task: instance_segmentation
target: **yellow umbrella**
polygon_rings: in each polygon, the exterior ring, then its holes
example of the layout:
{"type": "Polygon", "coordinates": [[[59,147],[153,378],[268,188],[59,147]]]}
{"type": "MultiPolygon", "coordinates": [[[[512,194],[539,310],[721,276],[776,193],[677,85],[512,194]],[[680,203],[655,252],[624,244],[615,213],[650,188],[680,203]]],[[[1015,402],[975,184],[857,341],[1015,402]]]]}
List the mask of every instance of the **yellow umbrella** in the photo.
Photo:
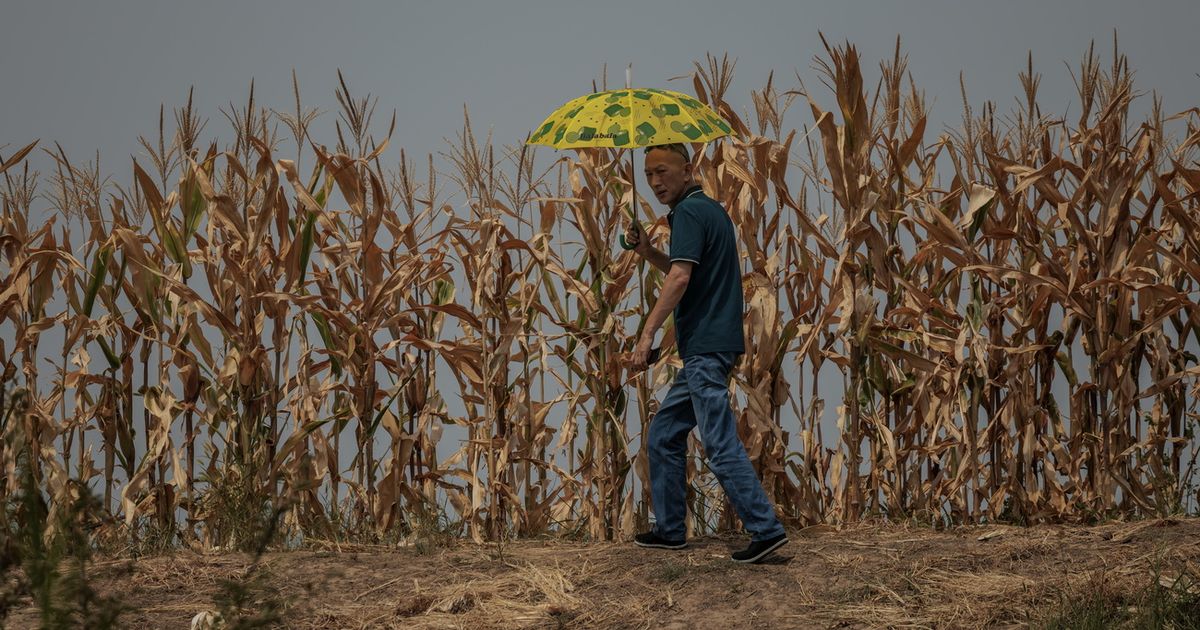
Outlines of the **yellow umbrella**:
{"type": "MultiPolygon", "coordinates": [[[[627,70],[626,88],[588,94],[569,101],[546,118],[526,143],[549,146],[559,149],[593,147],[603,147],[625,149],[666,144],[707,142],[732,133],[729,124],[710,108],[692,97],[673,91],[650,88],[631,88],[629,70],[627,70]]],[[[637,219],[636,176],[634,176],[630,218],[636,225],[637,219]]],[[[620,240],[623,248],[630,249],[622,234],[620,240]]]]}

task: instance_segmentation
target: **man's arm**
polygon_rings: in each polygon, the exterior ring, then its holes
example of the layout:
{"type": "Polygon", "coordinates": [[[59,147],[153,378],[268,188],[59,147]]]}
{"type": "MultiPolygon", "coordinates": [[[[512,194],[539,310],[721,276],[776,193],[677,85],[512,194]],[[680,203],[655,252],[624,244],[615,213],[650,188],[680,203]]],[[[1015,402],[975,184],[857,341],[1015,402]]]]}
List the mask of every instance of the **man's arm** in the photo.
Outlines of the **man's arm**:
{"type": "Polygon", "coordinates": [[[660,250],[648,244],[646,252],[640,252],[643,257],[654,266],[665,273],[669,273],[671,265],[667,254],[660,250]]]}
{"type": "Polygon", "coordinates": [[[631,367],[644,370],[648,364],[648,355],[657,331],[678,304],[687,288],[694,263],[687,261],[677,260],[670,263],[660,294],[645,323],[638,343],[631,358],[631,367]]]}

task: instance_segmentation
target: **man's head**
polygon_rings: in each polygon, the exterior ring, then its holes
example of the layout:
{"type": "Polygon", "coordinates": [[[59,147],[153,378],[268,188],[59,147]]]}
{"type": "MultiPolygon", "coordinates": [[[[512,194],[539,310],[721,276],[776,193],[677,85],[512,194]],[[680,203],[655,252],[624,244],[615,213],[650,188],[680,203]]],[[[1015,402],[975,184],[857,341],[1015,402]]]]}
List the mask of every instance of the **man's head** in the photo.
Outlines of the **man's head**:
{"type": "Polygon", "coordinates": [[[647,147],[645,154],[645,172],[649,186],[660,203],[673,204],[687,188],[695,183],[693,170],[687,145],[680,143],[647,147]]]}

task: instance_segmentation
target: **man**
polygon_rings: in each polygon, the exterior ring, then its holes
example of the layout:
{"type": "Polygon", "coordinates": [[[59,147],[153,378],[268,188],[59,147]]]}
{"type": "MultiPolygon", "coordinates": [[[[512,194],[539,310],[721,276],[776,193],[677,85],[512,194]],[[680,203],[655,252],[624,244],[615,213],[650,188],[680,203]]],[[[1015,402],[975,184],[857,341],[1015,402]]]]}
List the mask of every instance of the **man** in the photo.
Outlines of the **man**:
{"type": "Polygon", "coordinates": [[[669,255],[652,246],[635,223],[626,233],[626,239],[640,255],[666,274],[660,295],[647,320],[630,361],[631,369],[645,370],[654,338],[667,316],[674,311],[677,346],[684,364],[652,421],[645,440],[648,451],[652,501],[657,525],[649,532],[636,535],[635,543],[646,548],[679,549],[686,547],[685,461],[688,434],[697,425],[707,460],[751,537],[749,548],[732,554],[732,560],[754,564],[789,541],[738,437],[729,397],[729,376],[738,355],[744,353],[742,284],[733,223],[720,204],[705,195],[695,180],[686,145],[674,144],[646,148],[645,175],[657,200],[671,208],[668,217],[671,233],[669,255]]]}

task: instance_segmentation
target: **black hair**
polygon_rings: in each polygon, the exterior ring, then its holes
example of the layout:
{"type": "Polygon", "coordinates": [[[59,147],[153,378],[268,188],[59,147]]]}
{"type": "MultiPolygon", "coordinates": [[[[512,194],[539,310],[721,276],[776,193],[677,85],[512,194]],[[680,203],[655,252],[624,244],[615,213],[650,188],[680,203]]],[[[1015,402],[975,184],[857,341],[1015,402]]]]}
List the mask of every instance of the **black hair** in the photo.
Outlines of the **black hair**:
{"type": "Polygon", "coordinates": [[[645,152],[647,155],[650,151],[658,149],[667,150],[678,154],[682,156],[686,162],[690,163],[691,159],[689,150],[686,144],[682,143],[672,143],[666,144],[649,146],[645,148],[645,152]]]}

